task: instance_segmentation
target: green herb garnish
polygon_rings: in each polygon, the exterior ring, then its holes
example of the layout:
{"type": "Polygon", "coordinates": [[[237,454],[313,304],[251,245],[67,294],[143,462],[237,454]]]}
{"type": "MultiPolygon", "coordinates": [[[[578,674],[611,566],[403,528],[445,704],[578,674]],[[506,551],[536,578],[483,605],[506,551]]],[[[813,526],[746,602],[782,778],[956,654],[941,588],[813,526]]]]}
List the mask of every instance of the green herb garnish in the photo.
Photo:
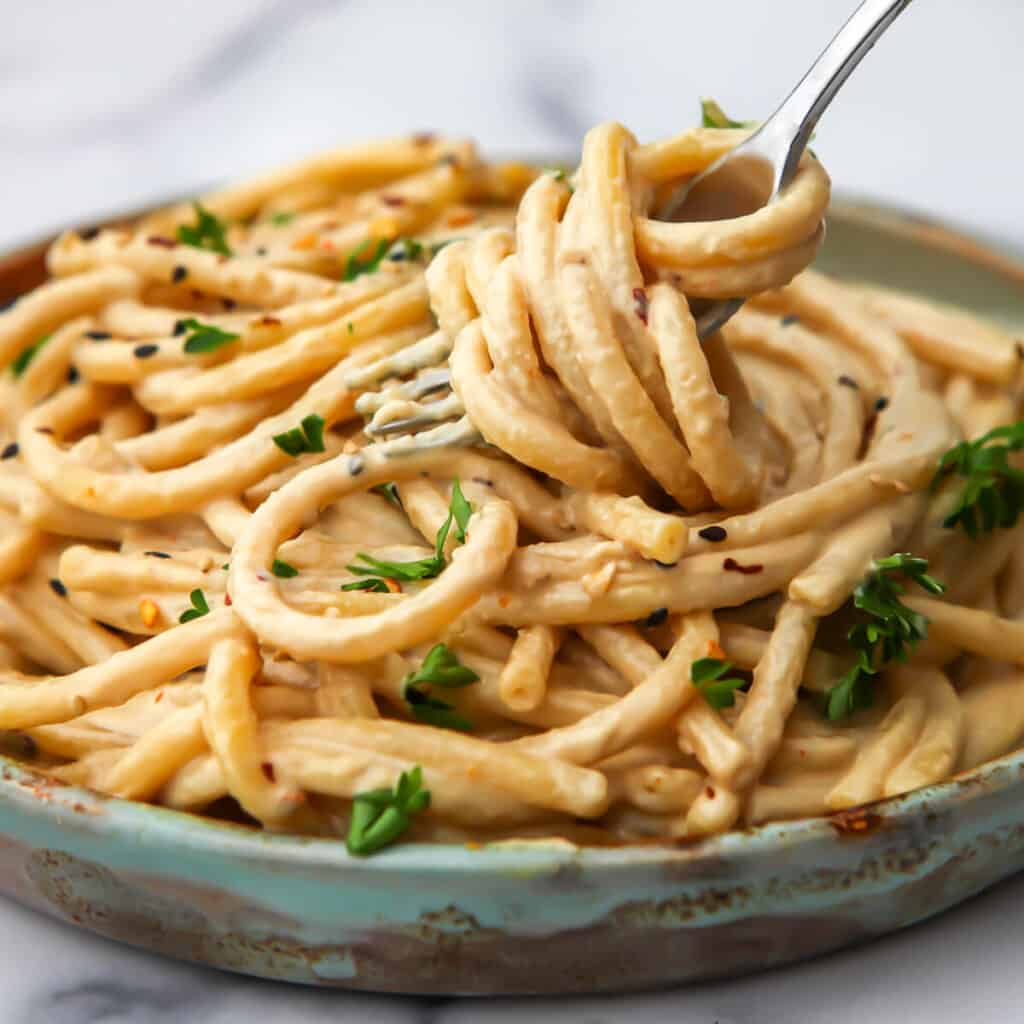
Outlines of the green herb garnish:
{"type": "Polygon", "coordinates": [[[717,102],[709,98],[701,98],[701,125],[705,128],[730,129],[749,129],[757,126],[760,122],[754,121],[737,121],[728,117],[717,102]]]}
{"type": "Polygon", "coordinates": [[[343,591],[359,591],[381,593],[390,593],[391,591],[384,579],[378,578],[368,577],[345,584],[339,588],[343,591]]]}
{"type": "Polygon", "coordinates": [[[380,495],[397,507],[401,507],[401,501],[398,493],[396,483],[390,482],[371,487],[372,492],[380,495]]]}
{"type": "Polygon", "coordinates": [[[695,660],[691,666],[691,681],[700,691],[709,705],[714,708],[719,709],[733,706],[735,702],[735,691],[747,685],[744,679],[736,677],[722,678],[735,667],[731,663],[717,658],[706,657],[695,660]]]}
{"type": "Polygon", "coordinates": [[[284,226],[290,223],[296,216],[296,212],[284,211],[279,211],[272,214],[269,219],[270,223],[276,226],[284,226]]]}
{"type": "Polygon", "coordinates": [[[434,555],[408,562],[393,562],[377,559],[365,553],[358,553],[357,562],[347,566],[348,571],[358,576],[375,576],[403,581],[421,580],[437,577],[445,568],[444,548],[450,531],[454,523],[456,541],[464,543],[468,524],[472,511],[472,506],[464,497],[458,479],[453,484],[449,512],[436,537],[434,555]]]}
{"type": "Polygon", "coordinates": [[[408,773],[402,772],[394,789],[384,788],[354,794],[352,812],[346,843],[348,851],[355,856],[365,856],[393,843],[409,828],[413,816],[430,806],[430,791],[422,787],[422,768],[418,765],[408,773]]]}
{"type": "Polygon", "coordinates": [[[824,694],[824,710],[827,718],[834,722],[872,705],[874,677],[891,661],[906,662],[910,650],[927,636],[928,620],[902,603],[900,598],[908,589],[897,579],[901,575],[931,594],[943,594],[945,586],[927,574],[928,562],[924,559],[903,553],[876,560],[862,582],[854,589],[854,606],[868,615],[868,621],[856,624],[848,633],[849,644],[857,653],[857,660],[851,669],[824,694]]]}
{"type": "Polygon", "coordinates": [[[11,371],[15,378],[21,377],[27,369],[39,351],[50,339],[53,335],[47,334],[28,347],[21,351],[11,364],[11,371]]]}
{"type": "Polygon", "coordinates": [[[182,613],[179,618],[179,622],[183,624],[193,620],[204,616],[210,612],[210,609],[202,589],[194,589],[190,594],[191,607],[182,613]]]}
{"type": "Polygon", "coordinates": [[[274,442],[282,451],[293,457],[308,453],[325,452],[323,437],[325,422],[323,418],[317,414],[310,414],[301,421],[300,426],[272,437],[274,442]]]}
{"type": "Polygon", "coordinates": [[[385,256],[391,247],[392,243],[384,238],[375,243],[368,238],[358,245],[348,256],[341,281],[350,282],[362,275],[376,272],[385,256]],[[363,256],[368,250],[370,255],[363,256]]]}
{"type": "Polygon", "coordinates": [[[234,255],[226,241],[227,224],[197,201],[192,204],[196,214],[196,223],[192,225],[179,225],[177,229],[177,237],[180,242],[193,247],[219,253],[226,256],[234,255]]]}
{"type": "Polygon", "coordinates": [[[460,663],[457,657],[444,643],[434,646],[428,653],[419,669],[405,677],[402,684],[402,695],[408,704],[412,715],[420,721],[433,726],[467,732],[472,731],[472,723],[456,711],[453,706],[433,696],[430,691],[430,686],[439,686],[446,689],[461,688],[478,681],[480,677],[476,672],[460,663]]]}
{"type": "Polygon", "coordinates": [[[1024,471],[1009,465],[1009,455],[1024,448],[1024,421],[995,428],[974,441],[962,441],[943,455],[931,486],[933,491],[954,474],[965,479],[953,508],[942,524],[949,529],[960,527],[972,539],[976,539],[979,533],[988,533],[997,528],[1010,528],[1017,524],[1024,502],[1024,471]]]}
{"type": "Polygon", "coordinates": [[[276,558],[271,565],[271,571],[274,576],[280,578],[293,578],[299,575],[299,570],[290,564],[276,558]]]}
{"type": "Polygon", "coordinates": [[[183,334],[187,333],[183,348],[187,354],[197,354],[213,352],[225,345],[238,340],[240,335],[225,331],[212,324],[205,324],[194,318],[188,318],[178,321],[182,329],[179,333],[183,334]]]}
{"type": "Polygon", "coordinates": [[[422,258],[425,248],[422,243],[412,238],[401,238],[389,248],[387,255],[389,260],[396,262],[404,261],[415,262],[422,258]]]}

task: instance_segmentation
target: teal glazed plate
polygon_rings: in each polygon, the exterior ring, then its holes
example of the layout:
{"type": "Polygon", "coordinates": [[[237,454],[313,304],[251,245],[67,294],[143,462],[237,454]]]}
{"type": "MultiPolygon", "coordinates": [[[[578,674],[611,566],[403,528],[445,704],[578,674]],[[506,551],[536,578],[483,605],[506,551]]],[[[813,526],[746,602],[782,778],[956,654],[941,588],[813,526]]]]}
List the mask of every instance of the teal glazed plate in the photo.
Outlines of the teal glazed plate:
{"type": "MultiPolygon", "coordinates": [[[[475,848],[453,845],[398,845],[366,860],[349,858],[342,841],[274,835],[67,787],[8,758],[0,758],[0,891],[25,905],[102,935],[164,954],[244,973],[295,982],[388,992],[448,994],[564,994],[634,990],[745,973],[806,958],[887,933],[935,915],[1024,867],[1024,753],[1014,753],[946,783],[829,817],[772,824],[687,845],[579,848],[564,842],[503,843],[475,848]]],[[[834,205],[819,266],[836,273],[913,291],[975,310],[1014,328],[1024,320],[1024,265],[1005,249],[921,219],[867,203],[843,202],[834,205]]],[[[0,259],[0,304],[43,280],[42,245],[0,259]]]]}

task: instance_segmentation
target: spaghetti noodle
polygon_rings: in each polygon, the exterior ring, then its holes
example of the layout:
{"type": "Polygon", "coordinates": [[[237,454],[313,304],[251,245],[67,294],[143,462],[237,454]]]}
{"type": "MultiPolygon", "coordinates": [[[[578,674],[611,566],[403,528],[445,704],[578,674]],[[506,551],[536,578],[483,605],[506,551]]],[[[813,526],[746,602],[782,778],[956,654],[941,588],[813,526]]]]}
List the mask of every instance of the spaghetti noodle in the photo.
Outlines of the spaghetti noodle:
{"type": "Polygon", "coordinates": [[[480,160],[470,145],[425,136],[341,150],[90,237],[68,232],[49,249],[50,280],[0,316],[0,520],[0,724],[58,778],[128,798],[217,814],[234,805],[267,828],[349,837],[354,853],[371,852],[403,835],[438,840],[557,836],[580,842],[694,837],[777,818],[821,814],[937,781],[1014,747],[1024,734],[1024,567],[1016,516],[1003,509],[976,537],[948,525],[957,480],[936,475],[944,452],[1018,416],[1019,348],[996,328],[902,295],[840,284],[808,269],[822,235],[830,181],[811,155],[775,203],[729,220],[669,224],[656,218],[659,202],[744,137],[743,130],[702,128],[647,146],[610,123],[590,131],[574,177],[480,160]],[[462,416],[482,440],[473,446],[369,439],[360,411],[379,426],[416,413],[434,425],[462,416]],[[879,662],[850,644],[872,594],[886,596],[904,632],[879,662]],[[690,308],[704,299],[749,298],[723,331],[700,342],[690,308]],[[896,600],[904,550],[922,558],[948,591],[896,600]],[[429,369],[405,382],[412,368],[448,361],[454,391],[429,369]]]}

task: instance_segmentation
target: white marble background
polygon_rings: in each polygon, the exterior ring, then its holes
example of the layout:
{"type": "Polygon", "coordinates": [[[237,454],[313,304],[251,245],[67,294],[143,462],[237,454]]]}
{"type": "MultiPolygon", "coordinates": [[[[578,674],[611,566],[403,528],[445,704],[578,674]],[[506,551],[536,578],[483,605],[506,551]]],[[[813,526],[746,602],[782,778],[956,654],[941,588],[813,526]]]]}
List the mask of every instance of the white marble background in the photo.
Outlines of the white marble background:
{"type": "MultiPolygon", "coordinates": [[[[423,129],[475,135],[491,152],[572,153],[588,124],[614,116],[648,139],[693,123],[698,95],[713,95],[738,117],[763,117],[836,28],[854,0],[554,0],[398,2],[349,0],[0,0],[0,247],[71,222],[285,160],[339,141],[423,129]]],[[[1016,881],[943,918],[873,946],[740,982],[628,999],[509,1002],[422,1001],[312,992],[252,981],[152,959],[0,903],[0,1024],[315,1022],[512,1024],[532,1019],[562,1024],[734,1024],[1010,1022],[1021,1018],[1022,881],[1016,881]]],[[[881,42],[827,114],[815,146],[840,188],[881,196],[1024,242],[1024,206],[1020,201],[1023,5],[1011,0],[919,0],[881,42]]]]}

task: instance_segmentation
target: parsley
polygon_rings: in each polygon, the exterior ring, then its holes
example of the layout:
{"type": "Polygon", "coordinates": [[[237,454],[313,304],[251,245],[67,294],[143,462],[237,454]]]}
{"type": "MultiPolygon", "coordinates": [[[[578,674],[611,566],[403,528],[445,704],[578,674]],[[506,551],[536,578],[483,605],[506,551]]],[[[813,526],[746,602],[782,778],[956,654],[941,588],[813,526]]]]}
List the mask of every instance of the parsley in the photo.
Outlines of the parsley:
{"type": "Polygon", "coordinates": [[[434,555],[408,562],[391,562],[377,559],[364,553],[357,554],[357,562],[347,566],[348,571],[358,576],[375,576],[403,581],[411,581],[433,578],[439,575],[445,568],[444,548],[450,531],[454,523],[456,540],[460,543],[465,543],[467,526],[472,512],[472,506],[464,497],[458,479],[453,484],[449,512],[436,537],[434,555]]]}
{"type": "Polygon", "coordinates": [[[361,591],[379,593],[390,593],[391,591],[384,578],[379,578],[367,577],[342,585],[340,589],[343,591],[361,591]]]}
{"type": "Polygon", "coordinates": [[[284,226],[290,223],[296,216],[296,212],[284,211],[279,211],[272,214],[269,219],[271,224],[275,226],[284,226]]]}
{"type": "Polygon", "coordinates": [[[867,575],[854,591],[854,606],[869,615],[868,621],[856,624],[848,633],[849,642],[858,655],[853,667],[824,694],[824,711],[827,718],[835,722],[872,705],[874,677],[891,661],[906,662],[910,650],[927,636],[928,619],[904,605],[900,599],[907,589],[897,578],[900,574],[930,594],[941,594],[946,587],[927,574],[928,560],[907,554],[897,554],[875,561],[867,575]]]}
{"type": "Polygon", "coordinates": [[[391,247],[391,242],[385,239],[378,240],[375,246],[371,239],[367,239],[358,245],[348,256],[342,277],[342,281],[349,282],[364,274],[374,273],[378,270],[383,259],[391,247]],[[371,249],[368,256],[361,255],[371,249]]]}
{"type": "Polygon", "coordinates": [[[405,677],[402,684],[402,695],[414,717],[425,724],[467,732],[472,731],[472,723],[454,709],[451,704],[432,696],[430,686],[439,686],[445,689],[461,688],[478,681],[480,677],[476,672],[460,663],[456,655],[444,644],[440,643],[434,646],[428,653],[419,669],[405,677]]]}
{"type": "Polygon", "coordinates": [[[401,508],[401,501],[398,493],[396,483],[390,482],[371,487],[371,491],[380,495],[397,507],[401,508]]]}
{"type": "Polygon", "coordinates": [[[193,620],[204,616],[210,612],[210,609],[202,589],[196,589],[190,592],[190,599],[192,607],[183,612],[179,618],[179,622],[183,624],[193,620]]]}
{"type": "Polygon", "coordinates": [[[355,794],[346,845],[349,852],[356,856],[365,856],[393,843],[409,828],[413,816],[430,806],[430,791],[422,787],[422,768],[418,765],[409,772],[402,772],[394,789],[384,788],[355,794]]]}
{"type": "Polygon", "coordinates": [[[544,173],[548,175],[556,181],[565,184],[571,194],[575,189],[569,177],[569,173],[565,168],[559,167],[546,167],[542,169],[544,173]]]}
{"type": "Polygon", "coordinates": [[[15,378],[21,377],[27,369],[39,351],[50,339],[52,335],[48,334],[40,338],[34,343],[20,352],[11,364],[11,371],[15,378]]]}
{"type": "Polygon", "coordinates": [[[227,224],[197,201],[192,204],[196,214],[196,223],[192,225],[179,225],[177,229],[177,237],[180,242],[193,247],[219,253],[226,256],[232,256],[233,252],[228,245],[226,239],[227,224]]]}
{"type": "Polygon", "coordinates": [[[717,102],[709,98],[701,98],[701,126],[705,128],[732,129],[744,129],[756,127],[759,122],[755,121],[737,121],[728,117],[717,102]]]}
{"type": "Polygon", "coordinates": [[[691,666],[691,680],[711,707],[718,709],[734,706],[735,701],[735,691],[746,685],[746,681],[739,677],[722,678],[735,667],[731,663],[717,658],[706,657],[695,660],[691,666]]]}
{"type": "Polygon", "coordinates": [[[293,457],[306,453],[325,452],[323,437],[325,421],[322,417],[316,414],[310,414],[301,421],[300,426],[280,434],[272,436],[274,443],[287,454],[293,457]]]}
{"type": "Polygon", "coordinates": [[[1011,453],[1024,449],[1024,421],[993,429],[974,441],[963,441],[942,455],[937,473],[932,481],[932,491],[953,474],[965,479],[952,510],[942,524],[949,529],[960,527],[972,539],[976,539],[979,533],[989,533],[997,527],[1009,528],[1017,524],[1024,502],[1024,471],[1012,467],[1008,460],[1011,453]]]}
{"type": "Polygon", "coordinates": [[[415,262],[421,259],[425,250],[424,245],[415,239],[409,238],[403,238],[394,243],[388,251],[388,259],[395,262],[407,261],[415,262]]]}
{"type": "Polygon", "coordinates": [[[299,575],[299,570],[293,566],[281,560],[275,559],[271,566],[271,571],[274,576],[280,578],[293,578],[299,575]]]}
{"type": "Polygon", "coordinates": [[[240,335],[222,330],[215,325],[205,324],[194,318],[187,318],[178,321],[182,329],[176,333],[183,334],[188,333],[183,347],[185,352],[189,354],[209,353],[215,351],[224,345],[238,340],[240,335]]]}

